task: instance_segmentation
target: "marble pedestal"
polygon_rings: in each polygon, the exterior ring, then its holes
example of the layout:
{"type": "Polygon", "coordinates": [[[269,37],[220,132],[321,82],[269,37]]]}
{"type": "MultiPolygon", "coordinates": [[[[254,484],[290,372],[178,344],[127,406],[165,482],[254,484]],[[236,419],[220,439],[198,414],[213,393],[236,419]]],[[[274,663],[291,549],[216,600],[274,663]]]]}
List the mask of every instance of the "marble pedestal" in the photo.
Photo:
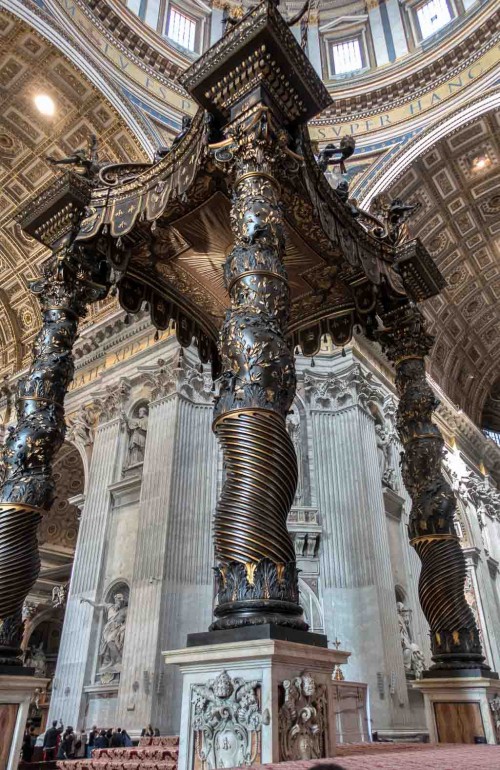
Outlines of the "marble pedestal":
{"type": "MultiPolygon", "coordinates": [[[[31,700],[37,688],[44,690],[49,683],[49,679],[32,677],[20,674],[0,673],[0,770],[16,770],[20,756],[20,752],[31,700]]],[[[24,669],[28,672],[33,669],[24,669]]]]}
{"type": "Polygon", "coordinates": [[[491,700],[500,692],[500,683],[498,679],[491,679],[484,677],[441,677],[439,678],[427,678],[415,681],[411,687],[421,692],[424,698],[426,720],[431,742],[452,743],[475,743],[476,736],[490,744],[496,744],[500,738],[498,734],[490,705],[491,700]]]}
{"type": "Polygon", "coordinates": [[[334,666],[346,662],[351,653],[279,639],[256,639],[190,647],[163,653],[167,664],[179,665],[183,677],[182,706],[178,770],[211,770],[215,768],[334,756],[336,740],[336,719],[338,695],[332,677],[334,666]]]}

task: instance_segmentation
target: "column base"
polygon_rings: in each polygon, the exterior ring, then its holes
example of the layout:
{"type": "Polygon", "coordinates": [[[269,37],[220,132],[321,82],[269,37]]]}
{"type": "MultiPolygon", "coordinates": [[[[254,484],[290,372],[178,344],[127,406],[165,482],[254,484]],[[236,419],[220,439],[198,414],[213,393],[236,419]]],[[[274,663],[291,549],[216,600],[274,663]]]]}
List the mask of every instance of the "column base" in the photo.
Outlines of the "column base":
{"type": "Polygon", "coordinates": [[[238,627],[233,629],[217,630],[212,630],[205,632],[189,634],[187,638],[187,647],[249,641],[259,639],[280,640],[326,648],[328,647],[326,635],[270,623],[264,623],[260,625],[238,627]]]}
{"type": "Polygon", "coordinates": [[[230,767],[275,762],[332,757],[335,752],[339,695],[331,676],[335,665],[345,663],[351,653],[270,636],[291,630],[267,626],[267,637],[193,645],[205,636],[216,637],[241,633],[247,629],[238,629],[233,632],[215,632],[190,636],[188,648],[163,653],[167,664],[179,665],[183,677],[183,689],[178,770],[213,770],[217,767],[230,767]]]}
{"type": "Polygon", "coordinates": [[[45,689],[49,683],[49,679],[36,678],[31,675],[18,674],[21,669],[32,673],[32,669],[23,669],[7,667],[1,667],[11,669],[11,673],[0,673],[0,768],[7,770],[16,770],[19,760],[20,753],[30,702],[37,688],[45,689]]]}
{"type": "Polygon", "coordinates": [[[427,672],[427,674],[436,673],[435,677],[428,676],[412,683],[412,688],[421,692],[424,698],[426,720],[431,742],[442,743],[484,743],[495,744],[500,741],[489,703],[500,690],[498,675],[491,673],[487,676],[466,674],[467,669],[460,669],[451,676],[445,676],[445,672],[427,672]]]}
{"type": "Polygon", "coordinates": [[[492,671],[488,666],[484,667],[480,665],[475,666],[471,663],[470,667],[464,668],[446,668],[440,669],[438,668],[425,670],[422,675],[422,679],[437,679],[481,677],[494,680],[499,678],[498,673],[492,671]]]}

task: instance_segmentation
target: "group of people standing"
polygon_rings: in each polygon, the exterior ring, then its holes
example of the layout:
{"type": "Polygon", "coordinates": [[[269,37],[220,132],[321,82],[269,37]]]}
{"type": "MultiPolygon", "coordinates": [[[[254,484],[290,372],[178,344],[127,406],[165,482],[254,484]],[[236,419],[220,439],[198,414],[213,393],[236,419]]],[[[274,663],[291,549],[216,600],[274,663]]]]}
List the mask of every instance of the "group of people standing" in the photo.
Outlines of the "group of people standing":
{"type": "MultiPolygon", "coordinates": [[[[127,731],[120,728],[106,729],[95,726],[87,733],[83,727],[76,732],[72,726],[65,726],[55,720],[43,735],[43,761],[90,758],[93,749],[131,747],[133,743],[127,731]]],[[[22,758],[24,762],[32,762],[37,737],[33,726],[27,726],[22,745],[22,758]]],[[[160,730],[149,725],[142,729],[141,736],[160,736],[160,730]]]]}
{"type": "MultiPolygon", "coordinates": [[[[129,747],[133,745],[132,740],[126,731],[119,728],[111,729],[99,729],[94,725],[88,734],[84,729],[75,731],[71,725],[65,728],[61,722],[59,726],[55,720],[45,734],[43,740],[43,761],[50,761],[54,760],[90,758],[93,749],[113,747],[129,747]]],[[[31,757],[25,759],[23,750],[23,759],[31,762],[31,757]]]]}
{"type": "Polygon", "coordinates": [[[89,751],[88,756],[90,756],[91,751],[94,749],[127,747],[131,747],[133,743],[127,731],[120,728],[110,729],[99,729],[94,725],[89,733],[88,746],[89,751]]]}
{"type": "Polygon", "coordinates": [[[52,761],[55,759],[81,759],[87,756],[86,752],[88,740],[86,732],[82,729],[75,732],[72,726],[67,726],[65,730],[62,721],[58,726],[57,721],[53,721],[51,727],[46,730],[43,740],[43,761],[52,761]]]}

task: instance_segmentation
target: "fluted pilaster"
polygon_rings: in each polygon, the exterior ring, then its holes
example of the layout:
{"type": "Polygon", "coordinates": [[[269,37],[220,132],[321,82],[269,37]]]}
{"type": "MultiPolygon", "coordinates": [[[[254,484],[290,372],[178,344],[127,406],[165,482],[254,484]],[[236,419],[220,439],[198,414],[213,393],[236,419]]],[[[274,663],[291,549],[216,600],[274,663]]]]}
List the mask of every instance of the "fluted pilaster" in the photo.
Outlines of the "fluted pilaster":
{"type": "Polygon", "coordinates": [[[150,403],[149,422],[139,512],[139,526],[128,614],[117,717],[121,724],[132,727],[152,721],[164,731],[173,732],[179,729],[180,707],[180,691],[176,671],[166,670],[160,655],[162,650],[185,646],[187,633],[205,630],[211,618],[213,598],[211,519],[215,503],[217,468],[217,446],[211,429],[212,411],[211,399],[198,403],[175,391],[150,403]]]}
{"type": "Polygon", "coordinates": [[[340,377],[314,378],[306,373],[306,390],[309,399],[313,442],[316,495],[323,530],[321,554],[321,581],[326,630],[329,639],[340,638],[343,648],[353,650],[348,675],[350,679],[368,682],[373,694],[372,705],[377,724],[382,729],[403,723],[401,703],[407,705],[406,683],[398,627],[386,520],[373,418],[366,407],[371,398],[381,399],[382,394],[355,363],[347,373],[342,372],[340,377]],[[381,676],[384,689],[383,698],[378,695],[381,676]],[[391,673],[395,692],[390,693],[391,673]]]}
{"type": "Polygon", "coordinates": [[[98,615],[90,605],[81,603],[82,598],[96,600],[100,589],[111,507],[109,487],[119,473],[118,452],[120,433],[120,419],[116,418],[99,426],[95,434],[87,497],[83,508],[65,617],[54,682],[56,686],[52,694],[49,721],[61,717],[65,724],[78,725],[84,706],[82,698],[83,688],[88,683],[92,672],[97,641],[98,615]]]}

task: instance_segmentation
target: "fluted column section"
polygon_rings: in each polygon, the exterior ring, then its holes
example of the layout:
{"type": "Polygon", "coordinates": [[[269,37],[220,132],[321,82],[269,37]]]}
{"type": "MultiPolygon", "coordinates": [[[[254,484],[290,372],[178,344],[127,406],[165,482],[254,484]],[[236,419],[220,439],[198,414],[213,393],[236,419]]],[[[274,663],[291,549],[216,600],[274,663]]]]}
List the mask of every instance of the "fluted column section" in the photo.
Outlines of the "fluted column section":
{"type": "Polygon", "coordinates": [[[484,663],[479,634],[473,614],[464,596],[466,569],[465,559],[453,523],[456,501],[453,492],[442,474],[441,467],[444,442],[438,427],[431,420],[438,403],[425,377],[425,357],[432,347],[433,339],[426,331],[422,315],[415,307],[405,306],[384,316],[385,327],[380,333],[380,340],[389,359],[394,362],[396,373],[396,386],[400,399],[397,415],[397,426],[405,452],[402,460],[403,480],[412,500],[409,528],[411,543],[419,556],[422,566],[419,583],[419,598],[422,609],[431,629],[431,643],[434,664],[430,671],[488,668],[484,663]]]}
{"type": "Polygon", "coordinates": [[[185,646],[188,633],[206,630],[212,614],[213,590],[211,522],[216,496],[217,470],[217,443],[210,429],[212,417],[212,402],[196,403],[176,392],[150,404],[149,422],[139,514],[140,521],[130,597],[117,718],[121,725],[133,727],[150,721],[172,735],[179,731],[181,695],[181,675],[172,667],[166,668],[160,652],[185,646]],[[134,693],[133,682],[139,682],[139,687],[134,693]],[[133,701],[134,711],[128,710],[133,701]]]}
{"type": "Polygon", "coordinates": [[[146,724],[154,717],[151,711],[154,690],[156,686],[154,675],[161,646],[160,641],[160,618],[166,595],[164,579],[166,561],[178,547],[177,543],[167,541],[169,519],[173,512],[170,505],[172,485],[176,467],[176,459],[178,427],[178,397],[175,395],[150,403],[147,436],[139,510],[139,523],[127,620],[127,630],[124,647],[117,718],[123,726],[130,727],[146,724]],[[128,715],[127,708],[132,699],[134,704],[134,711],[128,715]],[[134,694],[134,682],[138,682],[139,687],[134,694]]]}
{"type": "Polygon", "coordinates": [[[223,451],[226,477],[215,515],[214,532],[218,602],[213,630],[271,622],[301,628],[305,627],[298,601],[298,580],[293,545],[285,524],[294,498],[297,484],[297,464],[294,447],[285,426],[285,418],[293,400],[296,384],[293,356],[285,339],[289,315],[290,293],[283,261],[284,251],[283,219],[280,207],[280,186],[275,176],[284,155],[266,112],[252,118],[246,132],[239,125],[238,140],[233,147],[233,204],[231,212],[234,245],[225,263],[224,277],[231,304],[220,332],[219,348],[222,364],[220,390],[215,409],[214,428],[223,451]]]}
{"type": "Polygon", "coordinates": [[[96,611],[87,603],[81,603],[82,599],[99,600],[103,573],[111,508],[109,486],[119,474],[119,463],[120,421],[117,417],[98,426],[95,433],[89,478],[87,483],[88,493],[82,512],[67,605],[54,681],[56,686],[52,693],[49,720],[62,718],[65,724],[78,725],[83,714],[84,704],[83,697],[84,685],[91,683],[90,677],[93,672],[95,648],[98,643],[97,632],[99,617],[96,611]]]}
{"type": "Polygon", "coordinates": [[[329,639],[340,638],[343,648],[352,650],[353,654],[349,664],[349,679],[368,682],[372,695],[372,712],[379,729],[388,729],[404,723],[403,711],[399,704],[407,705],[406,681],[396,614],[393,577],[389,557],[389,546],[373,420],[358,404],[334,410],[311,406],[311,417],[316,491],[322,526],[321,576],[326,632],[329,639]],[[396,692],[391,696],[389,692],[391,673],[395,674],[396,692]],[[382,697],[378,694],[382,683],[383,687],[382,697]]]}

